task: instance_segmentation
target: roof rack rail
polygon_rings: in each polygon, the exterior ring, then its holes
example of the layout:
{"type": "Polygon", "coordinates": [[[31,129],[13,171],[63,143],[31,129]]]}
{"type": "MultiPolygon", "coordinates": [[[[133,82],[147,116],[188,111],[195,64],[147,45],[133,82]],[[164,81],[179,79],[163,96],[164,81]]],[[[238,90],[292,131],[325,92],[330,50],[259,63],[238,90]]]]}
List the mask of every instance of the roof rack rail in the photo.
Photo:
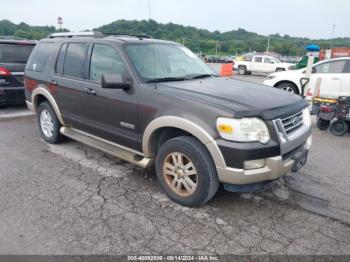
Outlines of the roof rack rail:
{"type": "Polygon", "coordinates": [[[82,37],[103,37],[105,36],[101,33],[97,31],[92,31],[87,32],[67,32],[57,33],[53,33],[48,36],[48,38],[65,38],[82,37]]]}
{"type": "Polygon", "coordinates": [[[143,38],[150,39],[151,37],[145,34],[138,34],[122,33],[114,33],[106,32],[102,32],[100,33],[106,36],[115,36],[120,37],[125,36],[130,37],[134,37],[142,39],[143,38]]]}
{"type": "Polygon", "coordinates": [[[11,36],[0,36],[0,39],[3,40],[27,40],[27,39],[19,37],[11,36]]]}

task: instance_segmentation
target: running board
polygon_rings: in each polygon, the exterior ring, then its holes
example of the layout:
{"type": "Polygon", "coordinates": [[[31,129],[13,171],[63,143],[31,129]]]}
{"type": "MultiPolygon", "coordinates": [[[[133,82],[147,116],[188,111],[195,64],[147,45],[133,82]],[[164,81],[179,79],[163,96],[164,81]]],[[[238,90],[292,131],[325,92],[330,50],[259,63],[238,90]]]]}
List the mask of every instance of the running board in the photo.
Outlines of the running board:
{"type": "Polygon", "coordinates": [[[153,158],[148,158],[144,157],[141,153],[117,144],[103,139],[89,134],[82,131],[78,130],[68,127],[61,127],[60,132],[63,135],[82,143],[102,151],[106,153],[137,165],[144,168],[149,166],[153,164],[153,158]]]}

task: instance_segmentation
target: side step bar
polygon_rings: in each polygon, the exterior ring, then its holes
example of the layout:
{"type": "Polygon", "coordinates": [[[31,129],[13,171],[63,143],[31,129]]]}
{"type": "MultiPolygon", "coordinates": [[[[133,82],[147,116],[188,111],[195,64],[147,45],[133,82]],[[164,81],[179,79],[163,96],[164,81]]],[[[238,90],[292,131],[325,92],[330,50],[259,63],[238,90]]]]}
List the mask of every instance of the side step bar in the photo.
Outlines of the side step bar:
{"type": "Polygon", "coordinates": [[[102,151],[106,153],[137,165],[144,168],[149,166],[153,164],[154,158],[147,158],[143,156],[141,152],[138,152],[123,146],[117,144],[78,130],[68,127],[61,127],[60,132],[65,136],[82,143],[102,151]]]}

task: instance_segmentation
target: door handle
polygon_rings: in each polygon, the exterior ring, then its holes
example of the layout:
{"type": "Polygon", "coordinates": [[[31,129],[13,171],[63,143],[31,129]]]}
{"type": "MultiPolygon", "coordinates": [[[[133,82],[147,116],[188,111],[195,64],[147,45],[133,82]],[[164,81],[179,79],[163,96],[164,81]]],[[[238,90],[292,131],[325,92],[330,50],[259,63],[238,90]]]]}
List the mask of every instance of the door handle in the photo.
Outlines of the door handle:
{"type": "Polygon", "coordinates": [[[330,80],[341,80],[339,79],[341,78],[335,77],[330,80]]]}
{"type": "Polygon", "coordinates": [[[96,90],[95,90],[91,88],[85,88],[85,92],[86,94],[95,95],[97,94],[96,90]]]}
{"type": "Polygon", "coordinates": [[[55,85],[56,86],[57,85],[57,81],[55,80],[49,80],[49,82],[51,85],[55,85]]]}

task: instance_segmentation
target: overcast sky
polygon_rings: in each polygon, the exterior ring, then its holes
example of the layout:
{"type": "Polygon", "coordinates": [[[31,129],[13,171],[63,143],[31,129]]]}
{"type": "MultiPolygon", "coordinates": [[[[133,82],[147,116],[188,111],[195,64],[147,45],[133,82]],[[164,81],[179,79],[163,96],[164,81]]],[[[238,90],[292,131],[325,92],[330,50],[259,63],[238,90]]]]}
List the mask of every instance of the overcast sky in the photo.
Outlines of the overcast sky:
{"type": "Polygon", "coordinates": [[[150,2],[151,18],[162,23],[172,22],[212,30],[227,31],[239,28],[265,35],[278,33],[282,35],[287,34],[294,36],[304,36],[312,38],[331,38],[332,24],[336,24],[335,37],[350,37],[350,0],[344,0],[55,0],[12,0],[8,1],[2,0],[1,7],[0,19],[8,19],[16,23],[23,21],[31,25],[56,25],[57,17],[62,16],[64,20],[64,27],[75,31],[93,28],[119,19],[136,20],[149,19],[148,2],[150,2]]]}

